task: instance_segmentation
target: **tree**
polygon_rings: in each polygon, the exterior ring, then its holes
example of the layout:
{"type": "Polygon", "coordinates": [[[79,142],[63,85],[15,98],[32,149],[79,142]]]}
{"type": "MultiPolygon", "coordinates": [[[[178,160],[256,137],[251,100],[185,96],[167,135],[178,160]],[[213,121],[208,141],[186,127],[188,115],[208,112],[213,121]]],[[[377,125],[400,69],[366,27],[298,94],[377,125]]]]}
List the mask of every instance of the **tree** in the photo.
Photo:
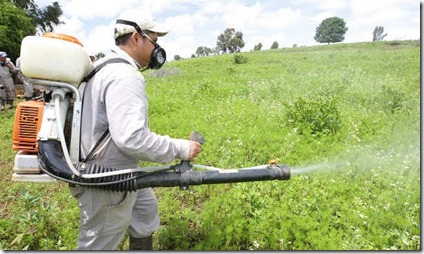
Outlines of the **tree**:
{"type": "Polygon", "coordinates": [[[20,55],[20,45],[23,38],[29,35],[33,35],[42,33],[52,31],[54,25],[62,24],[63,22],[59,21],[59,18],[63,13],[59,4],[55,1],[52,5],[39,9],[38,7],[34,2],[34,0],[0,0],[0,40],[1,50],[7,52],[10,58],[14,61],[20,55]]]}
{"type": "Polygon", "coordinates": [[[222,34],[218,36],[217,41],[217,48],[221,51],[225,53],[229,52],[230,53],[240,52],[240,51],[245,45],[244,41],[243,40],[243,35],[242,33],[238,31],[236,32],[234,28],[227,28],[222,34]]]}
{"type": "Polygon", "coordinates": [[[17,8],[10,2],[4,2],[4,1],[0,3],[0,44],[1,46],[0,50],[6,51],[9,57],[14,61],[19,57],[20,51],[20,45],[22,40],[25,36],[35,34],[35,28],[30,19],[26,14],[24,10],[17,8]]]}
{"type": "Polygon", "coordinates": [[[342,42],[345,38],[345,34],[348,30],[348,29],[344,20],[340,18],[336,17],[332,17],[324,20],[322,22],[316,29],[316,33],[314,37],[315,40],[320,43],[329,43],[327,44],[338,42],[342,42]]]}
{"type": "Polygon", "coordinates": [[[260,44],[255,45],[253,50],[256,51],[260,51],[263,45],[261,44],[263,43],[258,43],[260,44]]]}
{"type": "Polygon", "coordinates": [[[37,34],[42,34],[46,32],[51,32],[54,30],[54,26],[56,26],[60,24],[64,24],[64,22],[59,20],[59,19],[63,12],[58,2],[54,2],[50,5],[40,8],[34,2],[34,0],[12,0],[15,6],[22,9],[26,11],[27,14],[31,19],[36,29],[37,34]]]}
{"type": "Polygon", "coordinates": [[[42,33],[46,32],[50,32],[53,31],[53,26],[59,25],[60,24],[64,24],[64,22],[59,20],[60,17],[63,13],[58,2],[53,2],[53,5],[48,6],[43,9],[39,11],[39,15],[37,21],[38,21],[37,26],[38,24],[37,28],[39,28],[42,33]]]}
{"type": "Polygon", "coordinates": [[[205,46],[199,46],[196,51],[196,55],[199,57],[204,56],[209,56],[212,52],[213,51],[209,48],[205,46]]]}
{"type": "Polygon", "coordinates": [[[174,59],[175,61],[179,61],[183,59],[180,55],[174,55],[174,59]]]}
{"type": "Polygon", "coordinates": [[[220,54],[220,50],[219,47],[215,46],[217,47],[212,48],[211,50],[211,54],[214,55],[219,55],[220,54]]]}
{"type": "Polygon", "coordinates": [[[271,49],[278,49],[279,45],[277,41],[274,41],[272,45],[271,44],[271,49]]]}
{"type": "Polygon", "coordinates": [[[383,41],[383,40],[387,35],[387,33],[384,34],[384,27],[382,26],[376,26],[373,32],[373,41],[383,41]]]}

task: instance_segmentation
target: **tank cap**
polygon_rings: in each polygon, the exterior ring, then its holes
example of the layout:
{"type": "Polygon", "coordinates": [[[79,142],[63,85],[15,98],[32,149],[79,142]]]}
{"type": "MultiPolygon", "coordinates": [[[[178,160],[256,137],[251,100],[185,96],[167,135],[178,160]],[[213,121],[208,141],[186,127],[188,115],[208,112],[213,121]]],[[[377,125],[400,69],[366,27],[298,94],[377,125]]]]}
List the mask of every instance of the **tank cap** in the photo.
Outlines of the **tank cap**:
{"type": "Polygon", "coordinates": [[[78,44],[83,47],[82,43],[76,38],[72,36],[64,34],[51,32],[46,32],[48,33],[43,34],[43,37],[47,37],[57,39],[59,39],[71,42],[78,44]]]}

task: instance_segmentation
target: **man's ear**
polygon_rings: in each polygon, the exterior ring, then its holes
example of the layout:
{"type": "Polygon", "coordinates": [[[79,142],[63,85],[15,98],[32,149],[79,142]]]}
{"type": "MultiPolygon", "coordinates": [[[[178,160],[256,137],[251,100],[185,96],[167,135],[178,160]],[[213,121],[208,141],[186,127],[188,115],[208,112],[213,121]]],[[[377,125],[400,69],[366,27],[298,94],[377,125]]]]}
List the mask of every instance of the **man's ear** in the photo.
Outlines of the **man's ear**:
{"type": "Polygon", "coordinates": [[[131,41],[135,44],[137,44],[138,40],[141,40],[142,39],[141,35],[137,32],[133,32],[133,34],[131,36],[131,41]]]}

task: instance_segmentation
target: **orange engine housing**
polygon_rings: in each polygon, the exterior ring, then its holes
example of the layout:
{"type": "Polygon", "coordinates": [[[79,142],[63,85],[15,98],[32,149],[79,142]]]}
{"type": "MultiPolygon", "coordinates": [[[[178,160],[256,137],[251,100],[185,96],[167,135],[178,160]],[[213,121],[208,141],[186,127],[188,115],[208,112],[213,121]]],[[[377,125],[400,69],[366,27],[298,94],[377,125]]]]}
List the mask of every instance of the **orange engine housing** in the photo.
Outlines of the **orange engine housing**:
{"type": "Polygon", "coordinates": [[[41,126],[43,116],[43,112],[45,103],[38,101],[26,101],[18,104],[15,115],[13,135],[13,150],[18,151],[22,151],[30,153],[38,153],[38,147],[37,136],[41,126]]]}

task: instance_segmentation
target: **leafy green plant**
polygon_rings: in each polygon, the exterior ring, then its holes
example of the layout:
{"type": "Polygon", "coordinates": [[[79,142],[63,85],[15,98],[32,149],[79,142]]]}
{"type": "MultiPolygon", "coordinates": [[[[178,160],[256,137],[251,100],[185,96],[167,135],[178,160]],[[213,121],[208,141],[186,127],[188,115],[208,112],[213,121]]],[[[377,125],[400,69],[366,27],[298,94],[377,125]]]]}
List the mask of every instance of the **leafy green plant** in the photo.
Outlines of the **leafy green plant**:
{"type": "Polygon", "coordinates": [[[237,53],[235,54],[234,55],[234,63],[237,64],[246,64],[248,62],[248,58],[245,56],[241,54],[237,53]]]}
{"type": "Polygon", "coordinates": [[[405,94],[402,92],[396,90],[388,86],[383,86],[382,89],[382,97],[384,108],[387,111],[393,114],[401,109],[405,100],[405,94]]]}
{"type": "Polygon", "coordinates": [[[296,128],[297,132],[301,134],[310,134],[314,135],[321,134],[327,135],[330,134],[336,134],[342,126],[340,115],[337,106],[337,99],[334,97],[330,97],[314,96],[310,98],[306,98],[302,96],[299,96],[296,101],[292,102],[286,103],[286,114],[287,122],[290,127],[296,128]]]}
{"type": "Polygon", "coordinates": [[[21,189],[19,198],[23,204],[23,209],[16,215],[17,226],[15,229],[17,234],[12,238],[9,244],[17,249],[30,250],[44,249],[49,246],[54,246],[54,248],[61,249],[61,242],[60,240],[61,236],[55,233],[59,226],[63,226],[57,221],[55,221],[57,215],[54,212],[57,206],[57,202],[55,202],[48,204],[42,201],[42,193],[32,194],[25,189],[21,189]]]}

